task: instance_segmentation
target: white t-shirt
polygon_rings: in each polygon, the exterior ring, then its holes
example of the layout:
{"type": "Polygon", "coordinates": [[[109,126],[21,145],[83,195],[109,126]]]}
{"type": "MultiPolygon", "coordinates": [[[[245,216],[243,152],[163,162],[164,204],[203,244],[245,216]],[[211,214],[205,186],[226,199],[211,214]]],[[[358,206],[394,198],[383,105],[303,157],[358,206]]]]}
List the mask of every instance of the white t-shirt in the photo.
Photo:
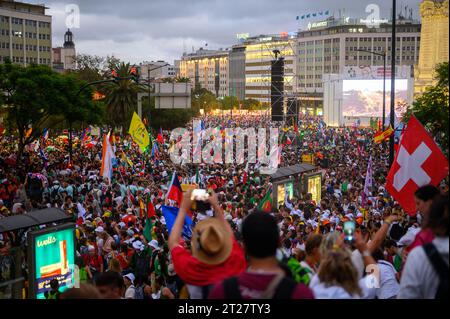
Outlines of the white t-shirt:
{"type": "MultiPolygon", "coordinates": [[[[420,246],[413,249],[409,254],[404,268],[402,274],[399,292],[397,296],[398,299],[434,299],[436,295],[439,284],[439,277],[429,260],[422,246],[420,246]]],[[[444,261],[445,261],[448,266],[449,260],[449,237],[437,237],[432,241],[444,261]]]]}
{"type": "Polygon", "coordinates": [[[381,287],[376,289],[376,295],[378,299],[388,299],[398,295],[398,291],[399,293],[400,286],[396,278],[396,271],[392,264],[386,261],[382,260],[378,261],[379,273],[379,286],[381,287]]]}
{"type": "Polygon", "coordinates": [[[126,290],[125,295],[125,299],[135,299],[135,287],[133,284],[129,286],[126,290]]]}

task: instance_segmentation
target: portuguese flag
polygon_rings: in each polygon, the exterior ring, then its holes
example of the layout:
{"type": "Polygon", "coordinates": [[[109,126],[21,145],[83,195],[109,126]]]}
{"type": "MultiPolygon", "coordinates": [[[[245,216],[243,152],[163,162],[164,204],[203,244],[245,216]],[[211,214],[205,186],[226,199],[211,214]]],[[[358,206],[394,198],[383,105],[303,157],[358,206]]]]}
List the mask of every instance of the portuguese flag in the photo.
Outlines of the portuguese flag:
{"type": "Polygon", "coordinates": [[[265,212],[270,213],[272,209],[272,191],[268,191],[258,206],[258,210],[265,212]]]}

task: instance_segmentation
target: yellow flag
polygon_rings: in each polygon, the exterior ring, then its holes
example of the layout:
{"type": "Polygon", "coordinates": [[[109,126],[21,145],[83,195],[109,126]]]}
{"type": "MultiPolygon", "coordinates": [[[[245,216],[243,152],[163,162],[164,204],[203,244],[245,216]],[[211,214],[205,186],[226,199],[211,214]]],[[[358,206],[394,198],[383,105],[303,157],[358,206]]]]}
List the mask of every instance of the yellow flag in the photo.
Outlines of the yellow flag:
{"type": "Polygon", "coordinates": [[[128,165],[129,166],[132,168],[133,167],[133,163],[122,151],[122,160],[126,162],[128,165]]]}
{"type": "Polygon", "coordinates": [[[140,118],[137,114],[138,113],[134,112],[130,125],[129,132],[135,143],[140,147],[141,151],[144,151],[147,146],[148,146],[150,142],[149,140],[149,136],[144,124],[142,122],[140,118]]]}

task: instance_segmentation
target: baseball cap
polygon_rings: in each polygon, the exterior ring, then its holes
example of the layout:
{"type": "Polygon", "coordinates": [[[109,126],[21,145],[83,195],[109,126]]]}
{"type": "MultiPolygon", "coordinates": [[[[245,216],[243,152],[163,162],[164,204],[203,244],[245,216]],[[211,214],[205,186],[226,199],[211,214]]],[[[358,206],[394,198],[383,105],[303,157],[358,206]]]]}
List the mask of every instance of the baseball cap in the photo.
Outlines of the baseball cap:
{"type": "Polygon", "coordinates": [[[104,228],[102,226],[98,226],[95,230],[95,232],[104,232],[104,228]]]}

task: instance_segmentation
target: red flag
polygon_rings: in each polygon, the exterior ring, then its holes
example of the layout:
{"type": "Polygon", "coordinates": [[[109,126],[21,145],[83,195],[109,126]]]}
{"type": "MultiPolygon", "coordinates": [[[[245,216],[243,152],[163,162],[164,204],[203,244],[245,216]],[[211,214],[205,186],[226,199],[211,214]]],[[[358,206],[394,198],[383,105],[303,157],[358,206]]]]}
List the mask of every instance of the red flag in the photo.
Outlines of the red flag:
{"type": "Polygon", "coordinates": [[[292,143],[292,142],[289,137],[287,137],[286,142],[287,145],[291,145],[292,143]]]}
{"type": "Polygon", "coordinates": [[[414,193],[419,187],[430,184],[437,186],[449,173],[448,161],[440,149],[417,119],[412,116],[402,136],[391,168],[387,177],[386,188],[390,194],[394,197],[408,214],[415,215],[416,209],[414,199],[414,193]]]}
{"type": "Polygon", "coordinates": [[[168,191],[167,198],[176,201],[180,206],[182,200],[183,194],[180,183],[177,176],[176,172],[174,172],[170,186],[168,191]]]}
{"type": "Polygon", "coordinates": [[[156,215],[155,209],[150,197],[151,196],[149,196],[147,204],[147,217],[149,218],[156,215]]]}
{"type": "Polygon", "coordinates": [[[246,184],[248,179],[248,175],[247,171],[244,171],[243,175],[243,179],[242,180],[243,184],[246,184]]]}

